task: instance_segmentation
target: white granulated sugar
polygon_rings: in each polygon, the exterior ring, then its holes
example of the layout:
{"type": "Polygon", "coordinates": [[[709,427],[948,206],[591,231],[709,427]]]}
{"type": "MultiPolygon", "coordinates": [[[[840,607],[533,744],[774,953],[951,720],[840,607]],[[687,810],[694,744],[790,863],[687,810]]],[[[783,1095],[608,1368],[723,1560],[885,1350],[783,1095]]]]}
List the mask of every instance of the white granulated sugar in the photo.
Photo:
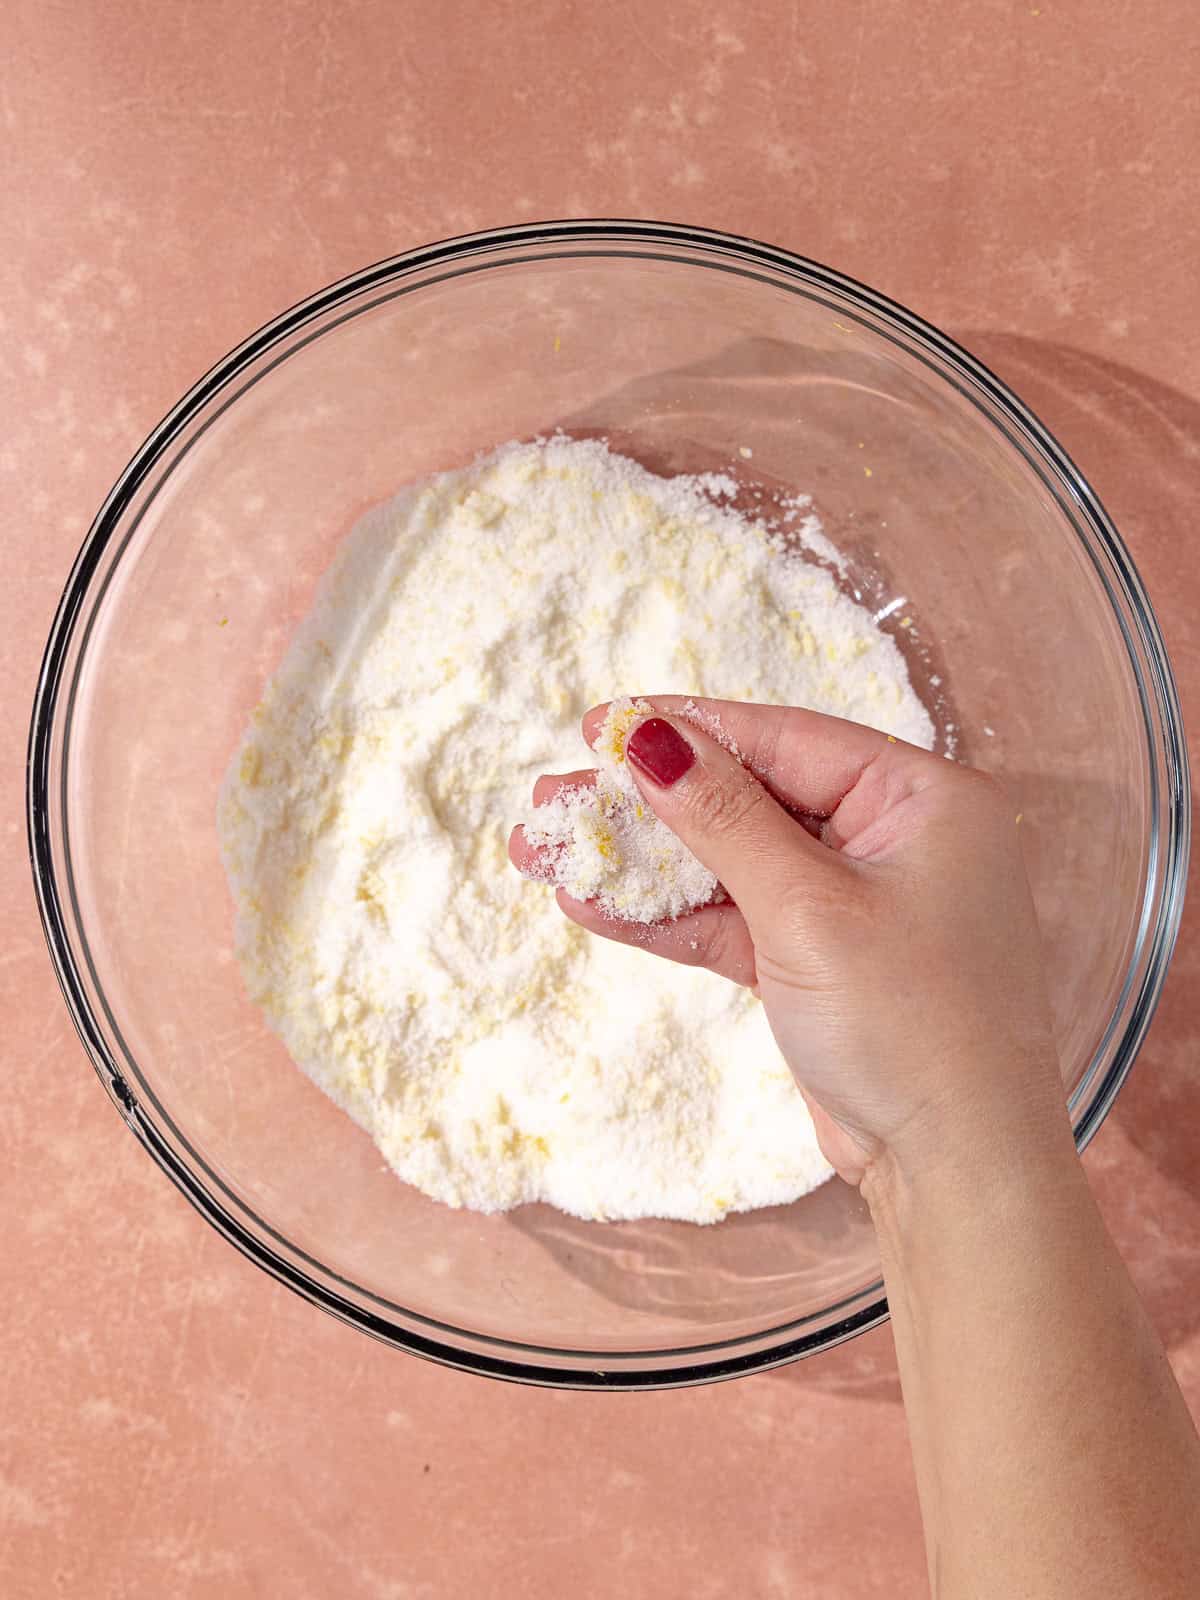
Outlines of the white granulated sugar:
{"type": "Polygon", "coordinates": [[[653,711],[649,703],[620,696],[611,703],[592,752],[596,767],[596,782],[563,788],[552,800],[529,811],[523,825],[526,842],[544,854],[546,876],[578,900],[596,900],[607,915],[644,924],[677,917],[713,899],[718,880],[645,805],[624,756],[625,738],[636,718],[653,711]]]}
{"type": "Polygon", "coordinates": [[[836,570],[839,576],[845,577],[848,567],[846,559],[833,543],[824,533],[819,519],[814,513],[806,516],[799,522],[796,531],[806,550],[836,570]]]}
{"type": "Polygon", "coordinates": [[[929,745],[934,735],[895,646],[822,570],[786,553],[766,526],[739,515],[723,485],[657,477],[595,440],[507,445],[469,467],[409,488],[363,518],[344,543],[232,759],[218,810],[222,851],[237,907],[237,953],[249,991],[300,1066],[373,1137],[400,1177],[447,1204],[494,1212],[539,1199],[586,1218],[672,1217],[712,1223],[731,1211],[790,1201],[828,1177],[806,1110],[755,997],[722,979],[583,932],[508,864],[505,842],[536,778],[577,746],[581,712],[622,688],[808,705],[929,745]]]}
{"type": "Polygon", "coordinates": [[[716,712],[697,705],[692,699],[688,699],[683,706],[683,717],[705,732],[738,760],[742,760],[741,752],[736,741],[723,726],[719,716],[716,712]]]}

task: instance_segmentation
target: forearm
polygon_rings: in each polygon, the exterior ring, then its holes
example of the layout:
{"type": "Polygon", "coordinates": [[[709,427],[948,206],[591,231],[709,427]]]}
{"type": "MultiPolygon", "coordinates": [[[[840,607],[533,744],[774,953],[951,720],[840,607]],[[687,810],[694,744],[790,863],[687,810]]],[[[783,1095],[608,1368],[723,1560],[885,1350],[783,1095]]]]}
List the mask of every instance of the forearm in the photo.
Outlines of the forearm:
{"type": "Polygon", "coordinates": [[[1007,1123],[1001,1110],[982,1133],[947,1136],[932,1159],[883,1163],[863,1187],[876,1221],[912,1438],[933,1591],[938,1600],[1078,1600],[1185,1600],[1200,1584],[1200,1445],[1164,1355],[1095,1207],[1065,1127],[1007,1123]]]}

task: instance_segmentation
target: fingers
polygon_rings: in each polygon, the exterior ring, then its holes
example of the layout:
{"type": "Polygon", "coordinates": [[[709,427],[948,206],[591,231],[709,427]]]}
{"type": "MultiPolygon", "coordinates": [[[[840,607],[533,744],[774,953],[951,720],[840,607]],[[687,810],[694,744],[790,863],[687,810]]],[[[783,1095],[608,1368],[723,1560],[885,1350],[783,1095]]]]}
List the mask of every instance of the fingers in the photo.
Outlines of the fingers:
{"type": "MultiPolygon", "coordinates": [[[[594,902],[578,901],[559,888],[556,901],[570,919],[591,932],[686,965],[701,966],[744,986],[755,985],[754,947],[743,916],[734,904],[709,905],[670,922],[654,924],[636,923],[606,915],[594,902]]],[[[548,879],[552,876],[544,852],[529,845],[520,825],[510,835],[507,848],[513,865],[526,877],[548,879]]],[[[563,789],[595,783],[596,773],[593,769],[564,773],[539,776],[533,787],[534,806],[549,802],[563,789]]]]}
{"type": "MultiPolygon", "coordinates": [[[[783,895],[796,890],[807,900],[818,887],[840,894],[834,874],[846,866],[839,856],[871,857],[889,854],[908,808],[901,802],[931,785],[950,781],[958,769],[931,754],[860,725],[801,709],[665,696],[649,700],[659,716],[643,718],[630,729],[626,748],[630,770],[651,809],[719,879],[743,914],[742,928],[766,933],[783,895]]],[[[658,932],[648,939],[642,926],[614,922],[592,907],[569,914],[593,931],[658,950],[658,932]]],[[[518,828],[508,846],[514,865],[527,876],[549,879],[554,875],[543,854],[530,848],[518,828]]],[[[592,771],[539,778],[534,791],[535,804],[547,803],[561,788],[596,781],[592,771]]],[[[700,956],[696,964],[752,971],[753,948],[700,956]]],[[[584,716],[584,736],[594,744],[608,709],[602,704],[584,716]]],[[[667,932],[661,953],[691,961],[691,944],[667,932]]],[[[729,930],[722,926],[719,937],[728,942],[729,930]]]]}
{"type": "MultiPolygon", "coordinates": [[[[949,764],[924,751],[859,724],[803,709],[674,696],[647,696],[648,702],[657,710],[696,727],[729,748],[783,806],[802,815],[830,819],[870,766],[886,755],[890,772],[903,770],[911,784],[944,776],[949,764]]],[[[583,733],[589,745],[594,744],[608,708],[603,704],[590,710],[583,719],[583,733]]]]}
{"type": "Polygon", "coordinates": [[[704,967],[743,986],[752,987],[756,981],[754,947],[745,919],[734,904],[709,905],[667,923],[639,924],[608,916],[593,902],[578,901],[559,888],[556,901],[570,919],[588,931],[614,941],[636,947],[681,964],[704,967]]]}
{"type": "Polygon", "coordinates": [[[523,827],[518,824],[510,833],[507,846],[509,858],[512,864],[523,877],[550,881],[552,875],[545,851],[532,847],[526,840],[523,827]]]}
{"type": "Polygon", "coordinates": [[[766,930],[782,896],[836,870],[838,858],[810,836],[736,756],[701,729],[680,717],[651,716],[640,719],[629,731],[623,751],[639,789],[650,808],[717,877],[740,908],[751,932],[766,930]]]}
{"type": "Polygon", "coordinates": [[[595,769],[587,769],[561,774],[544,774],[538,777],[533,786],[532,800],[535,807],[552,801],[562,789],[594,786],[596,779],[595,769]]]}
{"type": "MultiPolygon", "coordinates": [[[[519,872],[526,877],[549,880],[552,875],[545,851],[529,845],[525,837],[523,827],[519,825],[512,830],[508,842],[509,859],[519,872]]],[[[538,777],[533,785],[532,798],[535,807],[549,803],[562,789],[592,786],[596,780],[596,769],[584,769],[562,774],[544,774],[538,777]]]]}

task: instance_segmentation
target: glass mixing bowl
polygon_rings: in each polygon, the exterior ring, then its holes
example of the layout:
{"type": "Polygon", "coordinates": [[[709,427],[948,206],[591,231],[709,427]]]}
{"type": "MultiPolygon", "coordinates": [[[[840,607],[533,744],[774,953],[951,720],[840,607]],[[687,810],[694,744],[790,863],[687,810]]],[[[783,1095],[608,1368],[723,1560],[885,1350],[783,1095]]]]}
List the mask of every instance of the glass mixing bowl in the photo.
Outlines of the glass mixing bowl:
{"type": "Polygon", "coordinates": [[[195,1206],[260,1266],[329,1311],[405,1349],[478,1372],[562,1386],[650,1387],[710,1380],[777,1364],[843,1341],[886,1316],[872,1229],[859,1197],[836,1180],[791,1206],[735,1216],[708,1228],[661,1220],[598,1225],[534,1205],[492,1218],[445,1208],[395,1179],[369,1140],[294,1067],[242,990],[215,824],[218,787],[233,747],[339,539],[365,509],[413,478],[460,464],[502,441],[552,431],[601,434],[661,472],[735,466],[761,482],[807,492],[850,564],[846,582],[876,603],[963,758],[1001,773],[1014,790],[1047,953],[1066,1088],[1081,1148],[1103,1120],[1142,1040],[1163,981],[1182,903],[1189,821],[1186,763],[1176,696],[1159,632],[1131,560],[1088,484],[1046,430],[1000,382],[944,335],[873,291],[784,251],[709,232],[651,223],[575,222],[497,231],[438,244],[363,271],[277,318],[204,377],[146,441],[99,512],[71,575],[49,639],[33,712],[28,810],[38,897],[57,972],[84,1044],[127,1124],[195,1206]]]}

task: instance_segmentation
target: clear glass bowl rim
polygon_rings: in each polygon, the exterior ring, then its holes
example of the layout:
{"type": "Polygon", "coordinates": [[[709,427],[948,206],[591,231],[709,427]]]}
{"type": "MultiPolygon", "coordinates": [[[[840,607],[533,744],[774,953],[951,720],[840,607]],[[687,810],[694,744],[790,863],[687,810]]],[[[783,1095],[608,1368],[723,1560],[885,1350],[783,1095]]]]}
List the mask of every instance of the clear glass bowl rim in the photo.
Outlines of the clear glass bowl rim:
{"type": "Polygon", "coordinates": [[[298,303],[256,331],[200,379],[145,440],[113,487],[85,536],[54,617],[37,681],[27,751],[27,824],[35,889],[46,942],[75,1028],[106,1090],[143,1146],[196,1208],[249,1258],[302,1296],[361,1330],[419,1356],[483,1375],[553,1387],[648,1389],[709,1382],[779,1365],[842,1342],[887,1319],[887,1302],[878,1283],[804,1321],[718,1344],[622,1353],[560,1350],[481,1336],[388,1305],[298,1250],[227,1188],[171,1122],[131,1060],[132,1073],[120,1064],[110,1035],[120,1033],[101,993],[93,1001],[85,975],[90,964],[71,889],[56,864],[56,843],[71,876],[66,839],[68,744],[66,732],[96,596],[92,582],[102,575],[104,589],[120,557],[103,567],[141,488],[219,395],[280,345],[282,360],[303,342],[300,331],[364,295],[417,274],[451,277],[493,265],[516,249],[522,262],[600,255],[666,259],[785,281],[796,293],[839,298],[839,311],[891,336],[967,396],[1022,455],[1059,503],[1084,544],[1117,616],[1139,696],[1149,755],[1151,830],[1142,914],[1124,991],[1095,1059],[1110,1054],[1104,1071],[1086,1076],[1087,1104],[1073,1104],[1076,1144],[1081,1151],[1100,1127],[1136,1057],[1161,993],[1182,914],[1190,838],[1190,791],[1187,752],[1177,691],[1156,618],[1130,556],[1093,489],[1046,427],[989,369],[934,326],[876,290],[814,261],[756,240],[683,225],[620,219],[578,219],[488,230],[433,243],[364,268],[298,303]]]}

